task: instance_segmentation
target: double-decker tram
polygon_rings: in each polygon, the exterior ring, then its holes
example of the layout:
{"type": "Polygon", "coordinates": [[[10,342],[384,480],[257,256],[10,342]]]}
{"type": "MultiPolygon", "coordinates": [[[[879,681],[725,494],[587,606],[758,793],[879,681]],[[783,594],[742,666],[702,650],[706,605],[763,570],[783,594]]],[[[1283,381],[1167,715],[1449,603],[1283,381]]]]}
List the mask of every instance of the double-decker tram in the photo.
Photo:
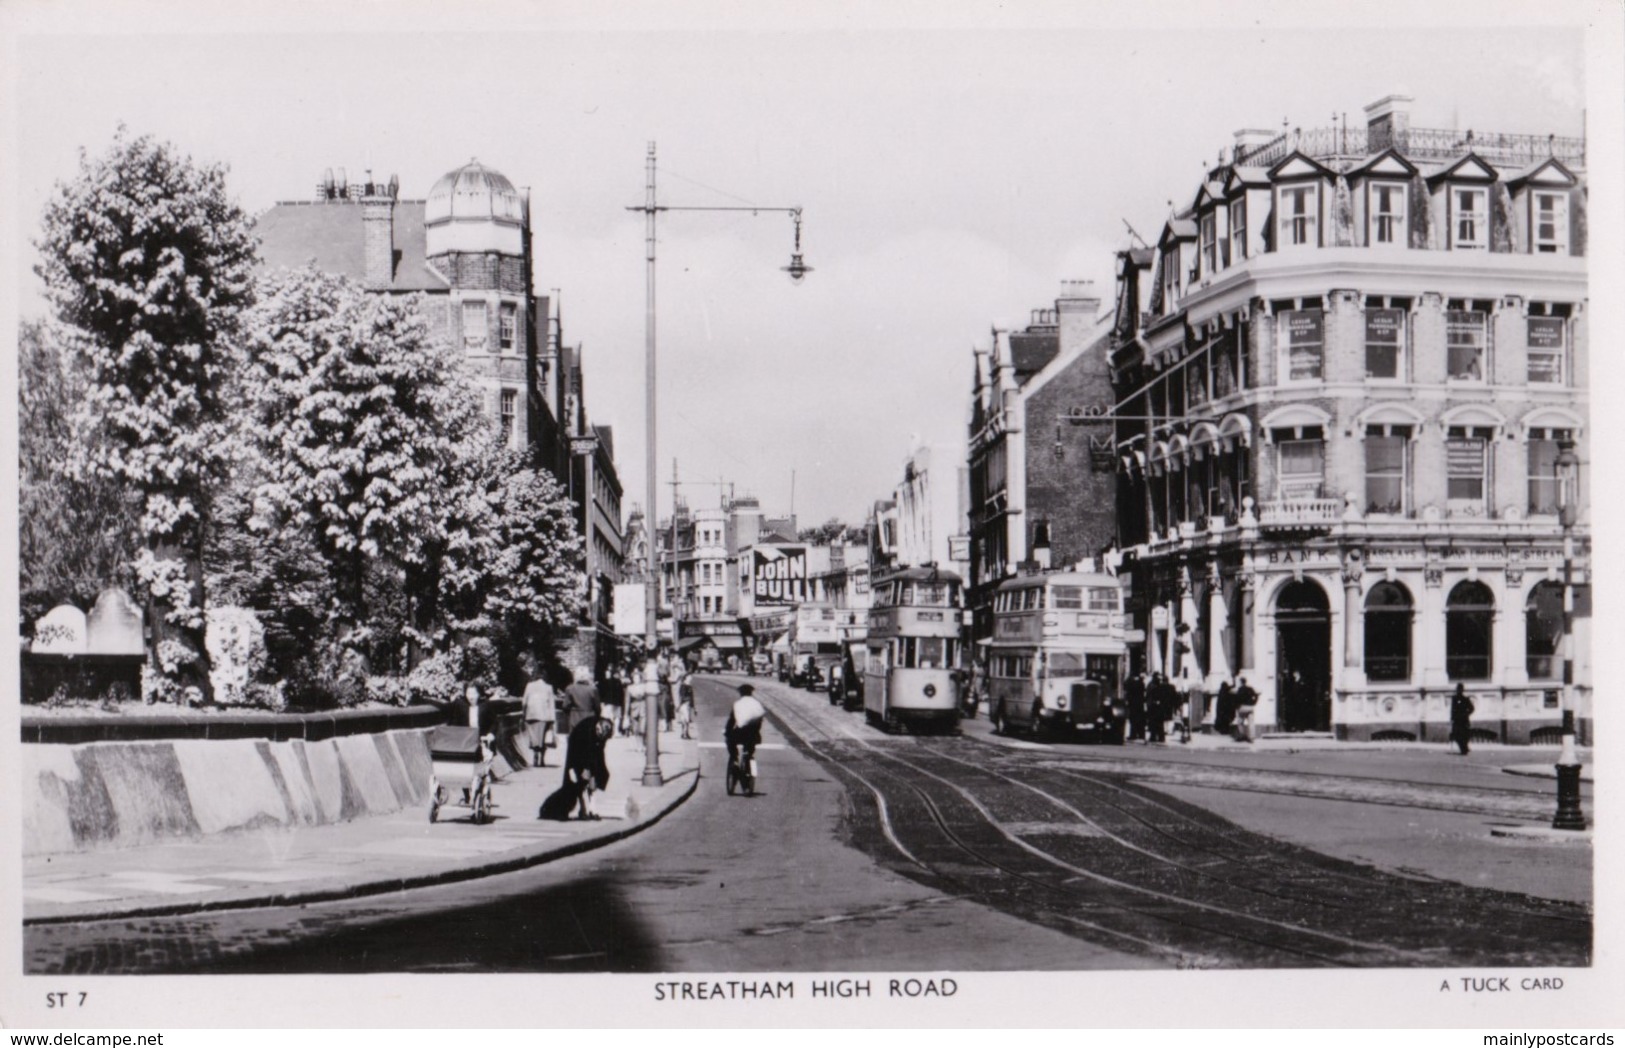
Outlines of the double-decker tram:
{"type": "Polygon", "coordinates": [[[928,567],[904,569],[876,580],[865,643],[864,702],[867,719],[891,732],[905,727],[950,732],[956,730],[960,714],[960,640],[962,580],[955,574],[928,567]]]}
{"type": "Polygon", "coordinates": [[[995,595],[987,677],[989,714],[996,731],[1006,735],[1018,729],[1036,734],[1046,730],[1087,733],[1097,742],[1123,743],[1125,710],[1120,688],[1125,653],[1121,593],[1115,576],[1083,572],[1056,572],[1015,578],[1001,584],[995,595]]]}

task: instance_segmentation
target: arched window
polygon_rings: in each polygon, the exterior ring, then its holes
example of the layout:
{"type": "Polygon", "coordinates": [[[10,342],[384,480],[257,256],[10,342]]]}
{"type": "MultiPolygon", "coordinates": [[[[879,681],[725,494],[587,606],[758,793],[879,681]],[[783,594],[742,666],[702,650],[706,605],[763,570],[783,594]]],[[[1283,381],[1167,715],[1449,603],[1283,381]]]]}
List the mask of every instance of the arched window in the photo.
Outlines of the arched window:
{"type": "Polygon", "coordinates": [[[1561,675],[1561,645],[1563,630],[1563,593],[1561,584],[1554,581],[1543,581],[1532,589],[1526,603],[1526,668],[1530,680],[1557,680],[1561,675]]]}
{"type": "Polygon", "coordinates": [[[1324,616],[1329,610],[1329,602],[1321,586],[1307,580],[1289,582],[1282,587],[1276,598],[1276,612],[1278,617],[1289,617],[1297,615],[1324,616]]]}
{"type": "Polygon", "coordinates": [[[1408,590],[1400,584],[1384,581],[1373,587],[1365,601],[1364,662],[1367,678],[1372,681],[1408,681],[1411,673],[1413,602],[1408,590]]]}
{"type": "Polygon", "coordinates": [[[1450,680],[1488,680],[1492,674],[1494,599],[1492,591],[1485,584],[1474,581],[1462,581],[1451,590],[1446,602],[1446,670],[1450,680]]]}

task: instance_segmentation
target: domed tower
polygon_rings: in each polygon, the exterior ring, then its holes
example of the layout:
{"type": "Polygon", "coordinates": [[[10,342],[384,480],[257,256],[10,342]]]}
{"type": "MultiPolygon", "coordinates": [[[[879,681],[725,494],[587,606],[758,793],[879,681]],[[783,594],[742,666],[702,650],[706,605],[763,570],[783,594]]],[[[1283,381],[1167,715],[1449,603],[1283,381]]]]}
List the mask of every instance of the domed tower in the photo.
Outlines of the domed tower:
{"type": "Polygon", "coordinates": [[[510,447],[524,447],[530,437],[527,376],[535,361],[537,341],[528,305],[531,277],[528,200],[504,175],[473,160],[438,179],[425,202],[424,223],[427,262],[451,285],[447,332],[463,347],[484,385],[487,411],[497,421],[510,447]]]}

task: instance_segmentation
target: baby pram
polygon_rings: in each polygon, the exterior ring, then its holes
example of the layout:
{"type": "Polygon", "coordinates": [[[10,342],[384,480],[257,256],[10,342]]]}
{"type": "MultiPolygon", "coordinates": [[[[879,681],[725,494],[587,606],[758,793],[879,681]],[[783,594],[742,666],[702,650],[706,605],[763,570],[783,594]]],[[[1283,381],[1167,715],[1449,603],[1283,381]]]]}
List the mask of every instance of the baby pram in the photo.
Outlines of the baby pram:
{"type": "Polygon", "coordinates": [[[463,726],[437,726],[429,732],[427,741],[431,759],[430,803],[429,820],[435,824],[443,807],[452,806],[470,809],[472,823],[483,824],[491,821],[494,804],[492,796],[492,735],[480,736],[476,728],[463,726]]]}

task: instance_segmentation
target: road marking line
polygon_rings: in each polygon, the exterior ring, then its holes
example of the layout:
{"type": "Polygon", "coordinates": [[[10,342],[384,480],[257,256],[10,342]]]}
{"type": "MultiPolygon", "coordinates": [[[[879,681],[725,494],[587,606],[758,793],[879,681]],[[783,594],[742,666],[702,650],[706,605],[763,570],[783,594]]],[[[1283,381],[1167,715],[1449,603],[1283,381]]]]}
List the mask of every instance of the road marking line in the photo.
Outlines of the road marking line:
{"type": "Polygon", "coordinates": [[[108,875],[107,880],[118,883],[118,887],[136,891],[181,895],[224,890],[223,886],[142,871],[133,871],[108,875]]]}
{"type": "Polygon", "coordinates": [[[62,888],[42,888],[34,889],[24,888],[24,902],[81,903],[107,901],[116,896],[62,888]]]}
{"type": "Polygon", "coordinates": [[[309,870],[284,870],[282,871],[230,871],[206,874],[210,879],[259,883],[283,883],[308,879],[312,876],[309,870]]]}

